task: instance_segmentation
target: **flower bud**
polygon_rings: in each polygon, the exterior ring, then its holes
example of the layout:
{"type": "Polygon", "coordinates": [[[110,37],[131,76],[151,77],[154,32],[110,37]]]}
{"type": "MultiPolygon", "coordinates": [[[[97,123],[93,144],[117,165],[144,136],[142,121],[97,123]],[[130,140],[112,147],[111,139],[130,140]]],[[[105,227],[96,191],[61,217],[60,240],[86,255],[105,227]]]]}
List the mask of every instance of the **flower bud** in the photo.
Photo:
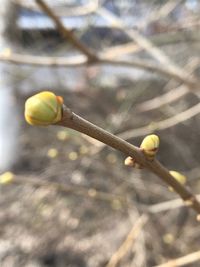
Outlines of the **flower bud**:
{"type": "Polygon", "coordinates": [[[49,91],[44,91],[33,96],[28,99],[27,100],[25,104],[25,118],[28,123],[32,125],[37,125],[44,126],[56,123],[60,121],[62,117],[62,109],[63,101],[62,97],[58,96],[57,96],[53,93],[49,91]]]}
{"type": "Polygon", "coordinates": [[[144,138],[142,142],[140,147],[145,155],[147,159],[152,160],[153,160],[158,150],[159,146],[159,137],[157,135],[151,134],[153,135],[149,135],[144,138]]]}
{"type": "Polygon", "coordinates": [[[129,156],[130,157],[127,157],[124,161],[124,165],[138,169],[142,169],[143,168],[141,164],[137,163],[135,159],[129,156]]]}

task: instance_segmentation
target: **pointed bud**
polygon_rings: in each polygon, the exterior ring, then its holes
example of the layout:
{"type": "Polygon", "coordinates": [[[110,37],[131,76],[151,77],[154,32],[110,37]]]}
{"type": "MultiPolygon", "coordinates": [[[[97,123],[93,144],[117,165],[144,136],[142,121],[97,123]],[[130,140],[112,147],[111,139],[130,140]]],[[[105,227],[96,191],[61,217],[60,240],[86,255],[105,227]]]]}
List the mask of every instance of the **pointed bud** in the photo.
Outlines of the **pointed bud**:
{"type": "Polygon", "coordinates": [[[144,138],[142,142],[140,147],[145,155],[147,159],[152,160],[153,160],[158,150],[159,146],[159,137],[157,135],[151,134],[153,135],[149,135],[144,138]]]}

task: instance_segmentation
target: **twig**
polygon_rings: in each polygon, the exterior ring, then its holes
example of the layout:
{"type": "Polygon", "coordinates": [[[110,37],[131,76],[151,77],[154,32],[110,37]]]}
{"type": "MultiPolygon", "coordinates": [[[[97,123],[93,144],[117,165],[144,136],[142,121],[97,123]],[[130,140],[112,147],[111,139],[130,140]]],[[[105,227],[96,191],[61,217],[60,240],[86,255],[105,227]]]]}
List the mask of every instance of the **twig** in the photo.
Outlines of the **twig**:
{"type": "MultiPolygon", "coordinates": [[[[196,31],[188,32],[186,36],[183,32],[177,32],[171,31],[173,32],[167,32],[154,35],[149,37],[149,39],[153,44],[154,45],[159,46],[172,44],[180,42],[184,43],[187,42],[199,42],[200,38],[199,31],[196,31]]],[[[139,52],[144,49],[133,41],[124,44],[115,46],[104,50],[102,56],[106,57],[108,59],[117,58],[127,54],[139,52]]]]}
{"type": "Polygon", "coordinates": [[[148,219],[147,215],[142,215],[141,217],[137,219],[131,230],[128,234],[125,240],[121,245],[118,250],[114,253],[106,266],[107,267],[115,267],[125,255],[129,252],[130,248],[132,248],[133,244],[133,243],[139,235],[141,231],[141,230],[147,221],[148,219]]]}
{"type": "MultiPolygon", "coordinates": [[[[166,211],[182,207],[184,206],[184,204],[181,199],[175,199],[167,201],[166,201],[156,204],[152,205],[148,207],[147,206],[147,211],[151,213],[157,213],[166,211]]],[[[200,200],[200,194],[199,194],[195,196],[198,200],[200,200]]]]}
{"type": "Polygon", "coordinates": [[[77,55],[75,56],[61,57],[37,56],[27,55],[15,53],[8,54],[4,53],[0,53],[0,61],[5,62],[7,62],[15,64],[22,64],[35,66],[44,67],[78,67],[87,64],[87,60],[84,55],[77,55]]]}
{"type": "Polygon", "coordinates": [[[182,85],[172,89],[166,93],[162,95],[160,95],[152,99],[146,101],[136,106],[136,111],[139,112],[147,112],[161,107],[167,104],[169,104],[179,99],[184,96],[190,92],[188,88],[184,85],[182,85]]]}
{"type": "Polygon", "coordinates": [[[134,146],[131,144],[116,136],[93,124],[72,112],[72,111],[65,106],[63,106],[63,116],[61,120],[58,125],[70,128],[94,138],[124,153],[125,155],[130,156],[136,160],[139,164],[145,167],[158,176],[162,180],[176,191],[185,202],[185,204],[189,206],[195,210],[200,215],[200,204],[193,194],[186,188],[182,185],[171,175],[167,169],[156,160],[151,161],[147,159],[139,148],[134,146]]]}
{"type": "Polygon", "coordinates": [[[195,87],[195,89],[199,88],[197,81],[195,81],[189,77],[183,75],[177,72],[176,72],[171,68],[166,68],[161,65],[155,65],[154,63],[146,61],[138,60],[135,59],[130,61],[126,60],[118,60],[110,59],[112,60],[101,58],[100,57],[99,63],[102,63],[112,65],[117,65],[129,67],[135,67],[142,68],[149,71],[155,71],[155,72],[174,79],[189,86],[189,88],[194,89],[195,87]]]}
{"type": "MultiPolygon", "coordinates": [[[[162,95],[160,95],[152,99],[146,101],[140,104],[136,107],[136,110],[140,112],[144,112],[152,110],[158,108],[162,106],[173,102],[177,100],[183,96],[190,92],[188,88],[184,85],[182,85],[172,89],[170,91],[162,95]]],[[[192,73],[199,65],[199,59],[195,59],[197,58],[193,59],[188,63],[188,64],[185,69],[187,70],[189,74],[193,74],[192,73]]],[[[169,81],[165,87],[168,87],[170,83],[169,81]]]]}
{"type": "MultiPolygon", "coordinates": [[[[42,57],[38,56],[24,55],[13,53],[9,55],[3,53],[1,54],[0,55],[0,61],[8,62],[16,64],[28,64],[33,66],[50,67],[58,67],[56,66],[63,67],[77,67],[82,66],[87,64],[87,60],[82,56],[81,55],[70,57],[65,58],[61,57],[42,57]]],[[[178,76],[169,70],[146,60],[137,60],[135,59],[130,61],[126,60],[118,60],[106,59],[102,56],[96,61],[92,63],[99,64],[103,64],[117,66],[122,66],[132,68],[137,68],[147,70],[145,71],[155,72],[170,78],[174,78],[176,80],[180,82],[184,82],[180,76],[178,76]]]]}
{"type": "Polygon", "coordinates": [[[92,52],[82,43],[74,36],[73,32],[66,28],[60,20],[55,14],[51,8],[42,0],[35,0],[36,2],[45,13],[52,19],[56,26],[59,32],[67,41],[71,42],[74,46],[75,47],[85,55],[87,56],[88,60],[88,61],[93,62],[97,60],[97,56],[92,52]]]}
{"type": "Polygon", "coordinates": [[[200,251],[195,251],[197,252],[194,252],[185,256],[172,260],[169,261],[169,262],[159,265],[153,266],[156,267],[178,267],[187,265],[191,263],[193,263],[199,261],[200,261],[200,251]]]}
{"type": "Polygon", "coordinates": [[[160,9],[153,10],[150,15],[148,19],[144,20],[145,21],[140,24],[142,25],[139,25],[139,29],[143,29],[153,22],[159,21],[159,20],[164,18],[168,16],[177,6],[178,5],[179,5],[182,0],[176,0],[178,1],[170,0],[168,1],[162,5],[160,9]]]}

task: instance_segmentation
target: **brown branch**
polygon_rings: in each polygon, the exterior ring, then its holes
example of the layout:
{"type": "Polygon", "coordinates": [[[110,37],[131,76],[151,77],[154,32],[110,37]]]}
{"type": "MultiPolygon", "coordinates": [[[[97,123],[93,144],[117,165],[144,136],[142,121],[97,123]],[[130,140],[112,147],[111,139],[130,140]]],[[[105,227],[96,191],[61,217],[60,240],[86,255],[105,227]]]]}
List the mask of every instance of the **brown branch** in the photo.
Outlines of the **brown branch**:
{"type": "Polygon", "coordinates": [[[131,230],[128,234],[125,240],[118,249],[112,256],[109,261],[106,267],[114,267],[122,260],[132,247],[134,242],[141,232],[142,229],[146,222],[147,222],[148,218],[146,215],[141,215],[143,216],[139,217],[131,229],[131,230]]]}
{"type": "Polygon", "coordinates": [[[92,62],[97,60],[97,56],[92,52],[82,43],[76,38],[72,31],[66,28],[60,20],[58,16],[56,16],[53,10],[42,0],[35,0],[36,2],[44,12],[45,13],[52,19],[62,37],[66,39],[68,41],[72,43],[74,47],[80,51],[85,55],[87,56],[88,60],[88,61],[92,62]]]}
{"type": "Polygon", "coordinates": [[[172,260],[169,261],[169,262],[159,265],[153,266],[156,267],[178,267],[188,265],[188,264],[196,262],[200,260],[200,251],[195,251],[197,252],[194,252],[185,256],[172,260]]]}
{"type": "Polygon", "coordinates": [[[171,186],[180,196],[185,202],[188,205],[192,208],[200,215],[200,204],[193,194],[186,188],[182,185],[171,175],[167,169],[156,160],[152,161],[149,161],[138,147],[136,147],[120,138],[116,136],[93,124],[72,112],[71,110],[64,106],[63,107],[63,116],[61,121],[56,124],[73,129],[79,132],[83,133],[104,143],[117,150],[123,152],[126,156],[130,156],[136,160],[139,164],[145,167],[155,174],[169,186],[171,186]]]}

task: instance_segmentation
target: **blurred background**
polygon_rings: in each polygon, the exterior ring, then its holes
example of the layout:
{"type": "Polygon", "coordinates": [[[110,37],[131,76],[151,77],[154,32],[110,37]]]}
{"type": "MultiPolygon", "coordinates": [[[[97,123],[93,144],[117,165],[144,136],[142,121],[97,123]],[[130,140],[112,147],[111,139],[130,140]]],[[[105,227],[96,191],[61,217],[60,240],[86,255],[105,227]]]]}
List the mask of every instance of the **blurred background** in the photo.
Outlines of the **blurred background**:
{"type": "Polygon", "coordinates": [[[199,136],[200,130],[199,76],[200,70],[200,2],[196,0],[131,0],[45,0],[46,4],[58,19],[92,55],[99,56],[100,60],[94,61],[89,59],[74,46],[70,38],[63,38],[53,20],[35,0],[1,0],[0,19],[0,203],[0,266],[5,267],[87,267],[129,267],[147,267],[160,266],[170,260],[189,255],[190,261],[184,260],[173,265],[195,267],[200,265],[200,254],[199,247],[200,229],[194,213],[181,205],[177,195],[155,176],[145,170],[138,170],[126,167],[123,162],[126,156],[86,136],[74,131],[56,126],[44,127],[32,127],[24,121],[24,102],[30,96],[43,90],[50,90],[63,97],[66,105],[79,115],[132,143],[139,146],[145,135],[152,133],[159,135],[161,142],[158,158],[169,170],[176,170],[187,176],[187,186],[197,195],[200,190],[200,140],[199,136]],[[7,182],[13,178],[12,184],[7,182]]]}

